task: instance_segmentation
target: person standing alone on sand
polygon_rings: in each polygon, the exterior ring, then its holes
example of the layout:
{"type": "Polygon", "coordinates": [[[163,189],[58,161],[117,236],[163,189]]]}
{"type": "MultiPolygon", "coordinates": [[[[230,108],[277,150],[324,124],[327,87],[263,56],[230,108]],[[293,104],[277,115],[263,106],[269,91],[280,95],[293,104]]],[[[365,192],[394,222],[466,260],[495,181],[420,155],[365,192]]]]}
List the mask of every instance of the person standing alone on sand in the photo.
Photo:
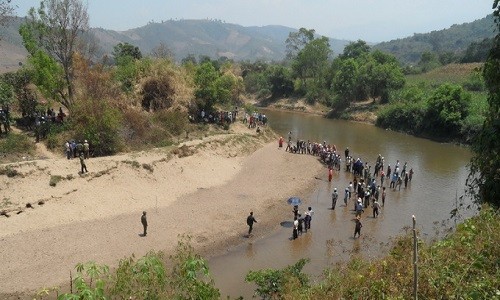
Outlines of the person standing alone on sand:
{"type": "Polygon", "coordinates": [[[250,214],[247,218],[247,224],[249,227],[248,233],[248,237],[252,236],[253,223],[257,223],[257,222],[253,215],[253,212],[250,212],[250,214]]]}
{"type": "Polygon", "coordinates": [[[88,172],[85,162],[84,157],[82,152],[79,156],[81,167],[81,174],[86,173],[84,172],[88,172]]]}
{"type": "Polygon", "coordinates": [[[143,226],[143,236],[145,237],[147,234],[147,226],[148,226],[147,222],[146,211],[143,211],[143,213],[141,217],[141,222],[143,226]]]}

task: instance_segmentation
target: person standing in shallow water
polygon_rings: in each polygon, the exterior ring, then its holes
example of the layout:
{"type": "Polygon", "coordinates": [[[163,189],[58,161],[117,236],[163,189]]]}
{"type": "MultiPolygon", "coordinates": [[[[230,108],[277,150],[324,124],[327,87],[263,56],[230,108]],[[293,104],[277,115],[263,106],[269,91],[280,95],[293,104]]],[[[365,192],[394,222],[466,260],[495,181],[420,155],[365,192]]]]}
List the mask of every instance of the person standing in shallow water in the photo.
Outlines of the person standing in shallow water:
{"type": "Polygon", "coordinates": [[[356,234],[357,234],[359,238],[360,237],[360,233],[361,231],[362,225],[360,221],[360,219],[358,216],[355,221],[356,222],[355,227],[354,238],[356,238],[356,234]]]}
{"type": "Polygon", "coordinates": [[[148,224],[147,222],[146,211],[143,211],[143,213],[141,217],[141,222],[143,226],[143,236],[145,237],[147,234],[147,228],[148,224]]]}
{"type": "Polygon", "coordinates": [[[247,218],[247,225],[249,226],[248,235],[249,237],[252,236],[253,224],[257,222],[253,215],[253,212],[250,212],[250,214],[247,218]]]}
{"type": "Polygon", "coordinates": [[[332,194],[332,205],[331,209],[334,210],[336,205],[336,203],[338,199],[338,193],[336,188],[334,188],[334,190],[332,194]]]}
{"type": "Polygon", "coordinates": [[[293,239],[299,238],[298,237],[298,228],[299,224],[298,219],[297,217],[294,217],[293,228],[293,239]]]}

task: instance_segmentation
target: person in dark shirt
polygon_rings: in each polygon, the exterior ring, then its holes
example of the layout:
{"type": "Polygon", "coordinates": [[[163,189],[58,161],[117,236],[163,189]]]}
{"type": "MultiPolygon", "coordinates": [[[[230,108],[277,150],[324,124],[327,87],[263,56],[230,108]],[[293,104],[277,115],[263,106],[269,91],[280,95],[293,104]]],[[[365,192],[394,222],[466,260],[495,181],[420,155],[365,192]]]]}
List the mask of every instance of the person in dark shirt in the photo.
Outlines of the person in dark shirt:
{"type": "Polygon", "coordinates": [[[249,226],[248,235],[249,237],[252,236],[253,224],[253,223],[257,223],[257,222],[253,215],[253,212],[250,212],[250,214],[247,218],[247,225],[249,226]]]}
{"type": "Polygon", "coordinates": [[[360,237],[360,233],[361,231],[362,225],[360,221],[360,217],[356,218],[355,223],[356,221],[355,227],[354,238],[356,238],[356,234],[357,234],[359,238],[360,237]]]}
{"type": "Polygon", "coordinates": [[[146,211],[143,211],[143,213],[141,217],[141,222],[143,226],[143,236],[146,236],[147,234],[147,226],[148,226],[147,222],[146,211]]]}

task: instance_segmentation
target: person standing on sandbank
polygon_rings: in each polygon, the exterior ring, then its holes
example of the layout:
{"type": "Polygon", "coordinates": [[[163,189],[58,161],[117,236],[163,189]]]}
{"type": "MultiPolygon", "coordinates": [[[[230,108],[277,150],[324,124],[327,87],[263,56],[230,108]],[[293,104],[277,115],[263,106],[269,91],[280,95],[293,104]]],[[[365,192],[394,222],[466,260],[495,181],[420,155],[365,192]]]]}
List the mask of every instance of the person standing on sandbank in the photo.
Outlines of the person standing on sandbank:
{"type": "Polygon", "coordinates": [[[257,222],[253,215],[253,212],[250,212],[250,214],[247,218],[247,224],[249,227],[248,233],[248,237],[254,236],[252,235],[253,225],[254,223],[258,223],[257,222]]]}
{"type": "Polygon", "coordinates": [[[87,172],[88,172],[84,158],[83,154],[82,152],[79,156],[81,168],[81,174],[83,174],[87,172]]]}
{"type": "Polygon", "coordinates": [[[143,213],[141,217],[141,222],[143,226],[143,236],[145,237],[147,234],[147,228],[148,224],[147,222],[146,211],[143,211],[143,213]]]}

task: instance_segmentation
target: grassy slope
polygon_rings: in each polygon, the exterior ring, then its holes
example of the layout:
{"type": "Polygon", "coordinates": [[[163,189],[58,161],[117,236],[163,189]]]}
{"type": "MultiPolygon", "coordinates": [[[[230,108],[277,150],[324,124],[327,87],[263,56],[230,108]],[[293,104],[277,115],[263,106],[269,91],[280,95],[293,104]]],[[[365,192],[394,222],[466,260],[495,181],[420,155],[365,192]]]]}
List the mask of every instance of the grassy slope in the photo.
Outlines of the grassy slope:
{"type": "MultiPolygon", "coordinates": [[[[419,272],[418,277],[419,286],[418,295],[420,299],[500,299],[500,225],[500,219],[498,213],[491,209],[486,208],[477,216],[467,220],[458,226],[455,232],[443,240],[430,245],[419,242],[418,259],[419,272]]],[[[308,288],[299,286],[290,281],[284,299],[411,299],[413,288],[412,239],[410,235],[397,240],[389,255],[379,260],[368,262],[360,258],[355,257],[346,265],[339,265],[337,268],[325,271],[325,279],[320,283],[308,288]]]]}

